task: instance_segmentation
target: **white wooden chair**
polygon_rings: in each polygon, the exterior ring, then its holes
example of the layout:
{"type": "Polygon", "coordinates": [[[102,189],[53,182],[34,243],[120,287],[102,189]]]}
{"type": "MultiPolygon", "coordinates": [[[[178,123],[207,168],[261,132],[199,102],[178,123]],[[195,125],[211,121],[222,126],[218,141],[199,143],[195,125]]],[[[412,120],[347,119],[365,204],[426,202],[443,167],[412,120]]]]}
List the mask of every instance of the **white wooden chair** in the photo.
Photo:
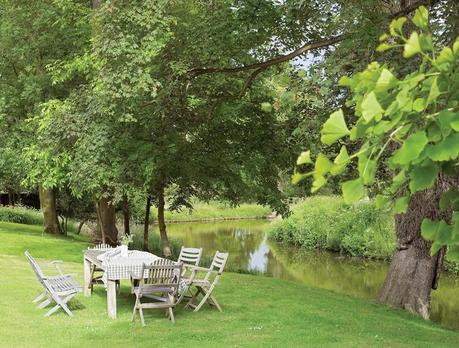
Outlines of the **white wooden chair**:
{"type": "MultiPolygon", "coordinates": [[[[208,268],[193,266],[192,269],[193,274],[188,283],[188,289],[191,293],[191,297],[185,307],[193,307],[195,312],[199,311],[203,305],[207,302],[212,306],[214,306],[221,312],[222,310],[212,293],[218,283],[228,259],[229,254],[217,251],[216,250],[211,266],[208,268]],[[193,303],[201,293],[202,297],[201,301],[197,305],[193,303]],[[199,273],[205,273],[204,277],[200,278],[198,276],[199,273]],[[195,287],[195,292],[190,291],[195,287]]],[[[185,291],[184,291],[177,302],[180,303],[185,297],[185,291]]]]}
{"type": "Polygon", "coordinates": [[[136,296],[136,302],[133,310],[132,321],[135,321],[137,309],[141,319],[142,326],[145,326],[143,309],[167,309],[169,319],[173,322],[175,322],[173,310],[176,304],[176,299],[182,271],[182,264],[165,259],[160,259],[149,265],[143,265],[141,273],[136,275],[132,274],[132,278],[139,280],[139,284],[133,289],[136,296]],[[145,298],[155,301],[153,302],[141,302],[145,298]]]}
{"type": "MultiPolygon", "coordinates": [[[[103,284],[102,278],[102,274],[99,273],[104,271],[102,269],[95,266],[97,265],[93,265],[91,269],[90,277],[91,281],[90,280],[89,286],[92,294],[94,285],[101,284],[103,284]]],[[[97,250],[106,251],[112,249],[112,246],[108,245],[110,244],[100,243],[88,248],[88,250],[97,250]]],[[[119,281],[117,285],[119,291],[119,281]]]]}
{"type": "MultiPolygon", "coordinates": [[[[191,266],[198,266],[202,256],[202,248],[197,248],[183,247],[182,245],[180,252],[177,262],[182,263],[183,263],[184,267],[182,273],[182,280],[186,277],[187,269],[191,269],[190,265],[191,266]]],[[[191,274],[188,278],[192,276],[191,274]]]]}
{"type": "Polygon", "coordinates": [[[42,300],[44,301],[38,305],[38,308],[44,308],[51,303],[55,301],[56,305],[45,314],[46,318],[61,308],[72,318],[73,314],[67,306],[67,302],[77,294],[83,290],[78,283],[74,281],[74,274],[64,274],[59,266],[62,261],[55,261],[51,262],[56,268],[59,274],[56,276],[45,276],[40,267],[30,253],[26,250],[25,254],[38,280],[44,289],[43,293],[33,300],[33,303],[37,303],[42,300]]]}

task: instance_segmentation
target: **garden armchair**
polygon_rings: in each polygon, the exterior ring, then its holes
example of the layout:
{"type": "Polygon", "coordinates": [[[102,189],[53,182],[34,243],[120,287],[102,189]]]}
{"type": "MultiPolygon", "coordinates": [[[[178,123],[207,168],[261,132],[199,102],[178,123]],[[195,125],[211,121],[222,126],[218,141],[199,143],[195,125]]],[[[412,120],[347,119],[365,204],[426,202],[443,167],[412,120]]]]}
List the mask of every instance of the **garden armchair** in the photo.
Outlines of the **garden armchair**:
{"type": "Polygon", "coordinates": [[[30,253],[26,250],[25,254],[37,278],[44,290],[32,303],[36,303],[43,299],[45,300],[37,306],[42,309],[54,301],[57,304],[45,314],[46,318],[61,308],[72,318],[73,314],[67,306],[68,301],[82,290],[81,286],[73,280],[75,275],[71,274],[64,274],[58,265],[62,261],[52,262],[57,268],[59,275],[55,276],[45,276],[40,267],[30,253]]]}
{"type": "Polygon", "coordinates": [[[132,274],[131,277],[138,280],[138,285],[134,288],[134,292],[136,299],[133,311],[132,321],[135,321],[137,311],[139,311],[142,326],[145,326],[143,311],[145,309],[166,309],[168,312],[168,316],[171,321],[175,322],[173,310],[176,304],[176,299],[182,271],[182,264],[165,259],[160,259],[149,265],[143,265],[142,269],[140,274],[132,274]],[[152,302],[143,302],[144,299],[154,300],[152,302]]]}
{"type": "MultiPolygon", "coordinates": [[[[215,306],[221,313],[222,309],[214,297],[213,292],[222,274],[228,259],[229,254],[217,251],[209,268],[194,266],[189,266],[192,271],[192,276],[188,281],[188,289],[192,295],[186,305],[186,307],[194,308],[195,312],[199,311],[203,305],[207,302],[212,306],[215,306]],[[202,299],[198,304],[194,304],[195,300],[198,299],[199,295],[202,295],[202,299]],[[205,274],[200,279],[199,274],[205,274]],[[194,292],[190,289],[195,289],[194,292]]],[[[185,291],[183,291],[178,301],[179,304],[185,297],[185,291]]]]}

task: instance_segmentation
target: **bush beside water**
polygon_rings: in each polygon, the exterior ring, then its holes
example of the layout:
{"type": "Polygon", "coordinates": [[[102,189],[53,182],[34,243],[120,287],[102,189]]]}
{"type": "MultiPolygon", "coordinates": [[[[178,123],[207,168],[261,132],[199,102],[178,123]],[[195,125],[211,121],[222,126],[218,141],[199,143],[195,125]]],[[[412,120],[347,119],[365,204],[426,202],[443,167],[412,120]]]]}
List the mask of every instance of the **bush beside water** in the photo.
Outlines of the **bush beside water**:
{"type": "Polygon", "coordinates": [[[391,258],[395,245],[394,221],[391,215],[376,208],[373,202],[368,201],[350,205],[343,202],[342,198],[333,196],[317,196],[305,199],[293,207],[293,214],[286,219],[274,222],[270,230],[271,237],[276,240],[298,245],[310,249],[316,248],[344,253],[354,256],[359,256],[379,258],[391,258]]]}

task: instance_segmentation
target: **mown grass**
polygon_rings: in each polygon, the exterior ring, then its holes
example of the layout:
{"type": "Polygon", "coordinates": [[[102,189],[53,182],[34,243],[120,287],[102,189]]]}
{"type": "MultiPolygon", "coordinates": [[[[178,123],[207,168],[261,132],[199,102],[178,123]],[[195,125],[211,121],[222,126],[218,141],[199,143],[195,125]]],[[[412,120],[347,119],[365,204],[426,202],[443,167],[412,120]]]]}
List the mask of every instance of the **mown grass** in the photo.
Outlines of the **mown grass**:
{"type": "Polygon", "coordinates": [[[63,259],[65,271],[79,274],[78,280],[82,282],[82,250],[87,246],[85,241],[74,238],[43,236],[39,227],[4,223],[0,223],[0,267],[1,271],[0,292],[0,309],[1,347],[83,347],[88,346],[131,347],[262,347],[457,347],[459,334],[413,316],[405,312],[390,309],[379,305],[286,281],[258,276],[225,273],[216,291],[216,295],[225,309],[223,313],[206,307],[197,314],[180,307],[176,311],[176,324],[170,323],[160,311],[146,311],[147,327],[143,328],[138,321],[134,324],[129,321],[134,301],[127,284],[123,284],[118,300],[118,320],[108,320],[106,313],[106,292],[99,286],[91,297],[78,296],[71,304],[75,315],[73,319],[60,312],[49,318],[42,317],[45,311],[35,308],[30,301],[42,290],[23,255],[24,250],[29,249],[43,266],[50,259],[63,259]]]}

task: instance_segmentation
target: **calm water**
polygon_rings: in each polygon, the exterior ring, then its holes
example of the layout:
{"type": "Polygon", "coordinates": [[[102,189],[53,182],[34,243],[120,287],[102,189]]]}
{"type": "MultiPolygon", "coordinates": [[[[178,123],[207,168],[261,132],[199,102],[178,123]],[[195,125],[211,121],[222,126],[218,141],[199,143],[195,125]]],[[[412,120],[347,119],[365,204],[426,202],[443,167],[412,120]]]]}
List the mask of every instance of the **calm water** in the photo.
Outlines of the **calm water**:
{"type": "MultiPolygon", "coordinates": [[[[300,250],[290,247],[285,247],[268,239],[266,233],[269,222],[261,220],[241,220],[210,223],[191,223],[169,224],[168,231],[171,238],[179,239],[187,246],[203,247],[205,256],[211,257],[216,250],[230,252],[230,262],[232,267],[261,272],[277,278],[291,280],[303,283],[310,286],[332,290],[339,293],[367,299],[372,299],[382,285],[388,268],[388,263],[384,262],[345,257],[330,253],[300,250]]],[[[459,329],[459,279],[442,273],[438,290],[433,291],[431,319],[453,328],[459,329]]]]}

